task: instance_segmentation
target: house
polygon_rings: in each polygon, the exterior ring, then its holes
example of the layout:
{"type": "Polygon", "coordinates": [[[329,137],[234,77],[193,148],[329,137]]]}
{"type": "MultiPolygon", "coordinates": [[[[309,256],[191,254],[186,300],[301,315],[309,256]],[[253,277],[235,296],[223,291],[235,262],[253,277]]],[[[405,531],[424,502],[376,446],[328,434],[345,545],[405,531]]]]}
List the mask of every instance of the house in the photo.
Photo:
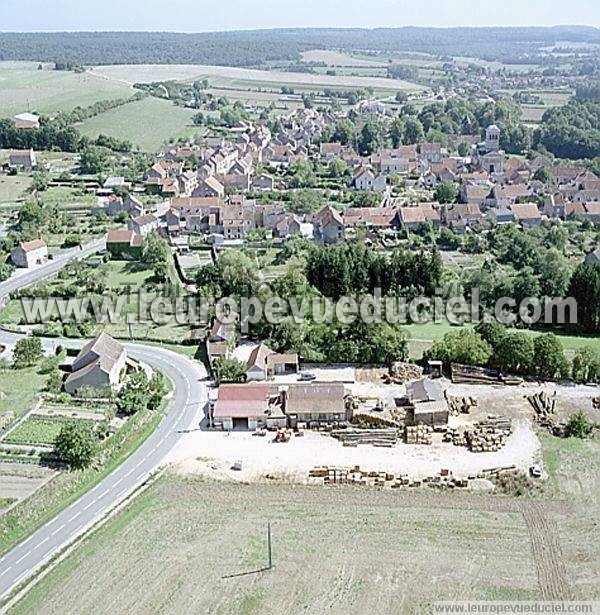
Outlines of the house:
{"type": "Polygon", "coordinates": [[[316,240],[325,243],[333,243],[345,237],[345,229],[342,216],[339,211],[330,206],[326,206],[319,212],[315,216],[314,236],[316,240]]]}
{"type": "Polygon", "coordinates": [[[534,203],[518,203],[510,205],[510,208],[516,221],[517,222],[525,226],[538,226],[541,222],[541,215],[536,204],[534,203]]]}
{"type": "Polygon", "coordinates": [[[498,207],[501,206],[509,206],[515,203],[519,199],[523,199],[531,197],[532,191],[530,187],[522,184],[515,184],[513,185],[495,185],[492,189],[488,198],[490,205],[498,207]]]}
{"type": "Polygon", "coordinates": [[[381,173],[386,174],[401,174],[409,172],[409,160],[406,158],[397,158],[387,156],[381,157],[380,164],[380,169],[381,173]]]}
{"type": "Polygon", "coordinates": [[[238,338],[237,320],[238,320],[237,314],[233,313],[226,319],[220,320],[216,317],[207,337],[207,352],[211,363],[216,359],[220,357],[227,357],[237,344],[238,338]]]}
{"type": "Polygon", "coordinates": [[[307,384],[291,384],[282,390],[283,407],[291,427],[296,428],[299,423],[309,424],[318,423],[336,424],[350,421],[352,417],[352,410],[346,407],[346,395],[344,385],[340,383],[333,383],[314,382],[307,384]]]}
{"type": "Polygon", "coordinates": [[[340,157],[344,154],[346,147],[336,142],[328,142],[326,143],[321,143],[319,149],[320,156],[326,160],[330,160],[335,158],[340,157]]]}
{"type": "Polygon", "coordinates": [[[126,368],[127,360],[127,355],[124,347],[110,336],[103,332],[84,346],[75,359],[72,365],[72,370],[64,384],[65,391],[70,394],[74,394],[83,387],[90,387],[98,389],[115,388],[119,386],[122,375],[126,368]]]}
{"type": "Polygon", "coordinates": [[[402,229],[413,230],[417,228],[421,224],[429,222],[436,228],[440,227],[440,217],[439,212],[435,209],[431,203],[421,203],[413,206],[400,207],[398,213],[399,222],[402,229]]]}
{"type": "Polygon", "coordinates": [[[406,407],[405,424],[408,426],[421,425],[444,425],[448,423],[449,412],[443,389],[438,381],[425,378],[420,380],[409,382],[406,386],[408,404],[406,407]]]}
{"type": "Polygon", "coordinates": [[[483,224],[484,218],[482,213],[478,204],[472,203],[458,203],[446,212],[445,219],[447,225],[452,228],[456,226],[460,227],[462,222],[463,224],[470,227],[478,224],[483,224]]]}
{"type": "Polygon", "coordinates": [[[29,172],[36,168],[37,164],[34,150],[30,148],[27,150],[10,150],[8,166],[13,169],[21,169],[27,172],[29,172]]]}
{"type": "Polygon", "coordinates": [[[145,215],[139,216],[132,218],[128,221],[128,229],[133,231],[136,235],[145,236],[159,227],[159,219],[154,214],[147,214],[145,215]]]}
{"type": "Polygon", "coordinates": [[[277,388],[270,384],[262,382],[254,382],[246,384],[223,384],[219,387],[217,399],[212,409],[211,418],[214,427],[226,430],[254,430],[265,427],[271,414],[276,415],[278,422],[283,414],[281,408],[277,388]]]}
{"type": "Polygon", "coordinates": [[[274,178],[268,175],[264,174],[260,174],[252,178],[251,185],[253,190],[259,190],[272,191],[274,188],[274,178]]]}
{"type": "Polygon", "coordinates": [[[130,260],[134,260],[140,257],[142,253],[143,237],[132,230],[111,230],[107,233],[106,240],[106,248],[111,257],[117,259],[130,260]]]}
{"type": "Polygon", "coordinates": [[[299,218],[294,214],[288,214],[276,224],[275,229],[275,233],[278,237],[282,238],[286,238],[301,232],[301,222],[299,218]]]}
{"type": "Polygon", "coordinates": [[[221,198],[225,195],[225,190],[223,185],[215,176],[198,179],[198,184],[192,193],[192,197],[197,197],[201,198],[214,197],[221,198]]]}
{"type": "Polygon", "coordinates": [[[512,223],[516,220],[512,211],[512,210],[505,206],[502,206],[491,209],[489,213],[489,218],[494,222],[499,225],[508,223],[512,223]]]}
{"type": "Polygon", "coordinates": [[[362,227],[375,229],[384,228],[391,228],[397,225],[397,216],[398,210],[393,207],[351,207],[346,210],[343,215],[343,219],[345,227],[358,228],[362,227]]]}
{"type": "Polygon", "coordinates": [[[12,119],[14,126],[19,129],[25,129],[40,128],[39,116],[29,113],[20,113],[22,114],[15,115],[12,119]]]}
{"type": "Polygon", "coordinates": [[[48,251],[46,243],[41,238],[26,242],[22,242],[11,251],[11,261],[18,267],[29,268],[35,265],[43,263],[48,258],[48,251]]]}
{"type": "Polygon", "coordinates": [[[367,191],[381,192],[385,191],[387,183],[386,177],[382,175],[375,176],[371,170],[367,169],[361,171],[354,177],[353,182],[354,187],[358,190],[367,191]]]}
{"type": "Polygon", "coordinates": [[[125,181],[124,177],[111,176],[106,179],[102,187],[107,190],[113,190],[116,188],[123,188],[127,190],[131,189],[131,184],[125,181]]]}

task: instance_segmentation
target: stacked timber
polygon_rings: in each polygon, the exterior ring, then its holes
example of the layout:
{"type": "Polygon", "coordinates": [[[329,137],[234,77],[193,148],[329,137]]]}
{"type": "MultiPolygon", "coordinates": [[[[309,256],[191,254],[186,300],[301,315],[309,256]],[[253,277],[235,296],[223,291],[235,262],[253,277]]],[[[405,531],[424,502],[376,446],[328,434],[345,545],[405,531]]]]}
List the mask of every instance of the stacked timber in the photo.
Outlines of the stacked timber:
{"type": "Polygon", "coordinates": [[[389,372],[389,376],[383,378],[386,383],[403,384],[410,381],[420,379],[423,374],[423,369],[419,366],[411,363],[399,362],[394,362],[391,366],[389,372]]]}
{"type": "Polygon", "coordinates": [[[406,487],[428,487],[442,489],[467,488],[469,484],[469,479],[453,477],[451,470],[442,469],[438,474],[421,479],[412,479],[406,475],[387,472],[362,470],[359,466],[349,468],[326,466],[318,466],[309,471],[309,480],[314,483],[325,484],[344,484],[363,485],[396,489],[406,487]]]}
{"type": "Polygon", "coordinates": [[[377,429],[357,429],[349,428],[347,429],[335,429],[330,432],[331,436],[341,441],[344,446],[358,446],[358,444],[369,444],[381,447],[392,447],[396,444],[398,436],[397,429],[393,428],[377,429]]]}
{"type": "Polygon", "coordinates": [[[504,376],[497,371],[481,367],[452,363],[451,366],[451,378],[453,383],[472,384],[503,384],[517,386],[523,383],[523,379],[516,376],[504,376]]]}
{"type": "Polygon", "coordinates": [[[432,435],[433,431],[432,426],[426,425],[405,426],[405,444],[411,444],[432,445],[432,435]]]}
{"type": "Polygon", "coordinates": [[[446,442],[451,443],[455,446],[462,446],[467,447],[468,445],[466,434],[464,429],[458,428],[448,428],[443,437],[443,441],[446,442]]]}
{"type": "Polygon", "coordinates": [[[512,429],[510,418],[504,417],[489,417],[487,420],[476,423],[473,428],[466,431],[466,438],[469,449],[473,452],[494,452],[500,450],[505,444],[507,439],[511,433],[512,429]]]}
{"type": "Polygon", "coordinates": [[[446,397],[450,414],[453,415],[467,414],[470,413],[471,408],[478,406],[478,402],[476,398],[470,397],[464,397],[460,398],[451,396],[446,394],[446,397]]]}

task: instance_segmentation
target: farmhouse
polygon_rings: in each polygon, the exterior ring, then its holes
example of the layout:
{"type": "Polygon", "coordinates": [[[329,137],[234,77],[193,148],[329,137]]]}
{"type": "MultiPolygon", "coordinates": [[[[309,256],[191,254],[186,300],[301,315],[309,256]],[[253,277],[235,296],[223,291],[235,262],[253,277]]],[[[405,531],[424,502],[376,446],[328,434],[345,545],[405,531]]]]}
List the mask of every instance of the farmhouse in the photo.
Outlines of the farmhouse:
{"type": "Polygon", "coordinates": [[[407,384],[406,388],[408,405],[406,409],[406,425],[410,426],[422,424],[433,426],[447,424],[449,413],[443,389],[439,382],[429,379],[421,379],[407,384]]]}
{"type": "Polygon", "coordinates": [[[267,426],[267,421],[271,412],[277,415],[281,414],[277,388],[267,383],[255,383],[246,384],[224,384],[219,387],[218,396],[212,411],[212,419],[214,427],[226,430],[253,430],[267,426]]]}
{"type": "Polygon", "coordinates": [[[152,214],[148,214],[136,217],[129,220],[128,225],[129,230],[133,231],[137,235],[144,236],[158,228],[159,224],[158,218],[152,214]]]}
{"type": "Polygon", "coordinates": [[[72,372],[66,379],[64,387],[67,393],[74,394],[83,387],[102,388],[115,388],[119,385],[122,374],[126,368],[127,356],[124,347],[110,336],[103,332],[84,347],[77,356],[72,365],[72,372]]]}
{"type": "Polygon", "coordinates": [[[41,264],[47,259],[48,255],[47,245],[41,238],[27,242],[22,242],[11,251],[11,261],[18,267],[29,268],[37,264],[41,264]]]}
{"type": "Polygon", "coordinates": [[[29,113],[20,113],[22,114],[15,115],[12,119],[13,123],[16,128],[22,129],[26,129],[39,128],[40,124],[39,117],[36,115],[29,113]]]}
{"type": "Polygon", "coordinates": [[[535,203],[518,203],[511,205],[510,208],[517,222],[525,226],[535,226],[541,224],[541,216],[537,206],[535,203]]]}
{"type": "Polygon", "coordinates": [[[308,384],[292,384],[282,390],[283,407],[292,428],[296,428],[299,423],[339,423],[349,421],[352,417],[352,410],[346,407],[346,395],[344,386],[340,383],[320,383],[315,382],[308,384]]]}
{"type": "Polygon", "coordinates": [[[315,239],[324,243],[333,243],[344,238],[344,222],[341,213],[330,206],[326,206],[315,215],[315,239]]]}
{"type": "Polygon", "coordinates": [[[112,258],[130,260],[140,257],[142,250],[143,237],[132,230],[112,230],[107,233],[106,242],[106,248],[112,258]]]}
{"type": "Polygon", "coordinates": [[[9,167],[15,169],[22,169],[25,171],[32,171],[37,166],[35,153],[33,149],[25,150],[12,150],[9,155],[9,167]]]}

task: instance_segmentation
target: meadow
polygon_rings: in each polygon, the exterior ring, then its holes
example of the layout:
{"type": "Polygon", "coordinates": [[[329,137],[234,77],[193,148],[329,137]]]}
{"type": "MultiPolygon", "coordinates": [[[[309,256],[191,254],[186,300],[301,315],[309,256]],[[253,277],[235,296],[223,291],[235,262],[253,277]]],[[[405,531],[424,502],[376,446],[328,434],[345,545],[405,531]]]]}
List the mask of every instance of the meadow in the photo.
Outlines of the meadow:
{"type": "Polygon", "coordinates": [[[100,134],[130,141],[144,151],[153,152],[159,150],[162,145],[182,137],[191,137],[202,129],[191,124],[194,110],[176,106],[169,101],[151,97],[147,97],[140,101],[129,103],[123,106],[105,112],[87,120],[78,126],[81,133],[86,136],[95,138],[100,134]]]}
{"type": "Polygon", "coordinates": [[[0,117],[9,117],[29,110],[43,114],[51,114],[61,111],[69,111],[78,106],[88,106],[97,101],[129,97],[133,92],[128,84],[87,73],[78,73],[67,71],[37,70],[37,64],[29,63],[8,63],[0,62],[0,117]]]}

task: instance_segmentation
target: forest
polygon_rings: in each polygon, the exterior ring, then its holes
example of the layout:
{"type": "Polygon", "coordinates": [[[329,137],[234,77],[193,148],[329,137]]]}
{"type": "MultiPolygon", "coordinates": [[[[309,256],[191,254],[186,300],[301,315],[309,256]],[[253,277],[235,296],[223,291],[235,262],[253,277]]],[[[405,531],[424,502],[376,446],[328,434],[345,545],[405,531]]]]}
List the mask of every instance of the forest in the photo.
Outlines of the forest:
{"type": "Polygon", "coordinates": [[[290,29],[222,32],[192,34],[149,32],[0,33],[0,60],[28,60],[57,63],[62,67],[86,65],[146,63],[168,64],[181,63],[240,66],[260,66],[269,61],[298,61],[301,51],[320,48],[382,52],[399,51],[425,52],[442,56],[449,55],[476,57],[488,60],[497,60],[513,64],[528,63],[543,53],[542,48],[563,41],[578,43],[600,43],[600,33],[596,28],[580,26],[558,26],[549,28],[536,27],[524,28],[420,28],[413,27],[368,29],[290,29]]]}

